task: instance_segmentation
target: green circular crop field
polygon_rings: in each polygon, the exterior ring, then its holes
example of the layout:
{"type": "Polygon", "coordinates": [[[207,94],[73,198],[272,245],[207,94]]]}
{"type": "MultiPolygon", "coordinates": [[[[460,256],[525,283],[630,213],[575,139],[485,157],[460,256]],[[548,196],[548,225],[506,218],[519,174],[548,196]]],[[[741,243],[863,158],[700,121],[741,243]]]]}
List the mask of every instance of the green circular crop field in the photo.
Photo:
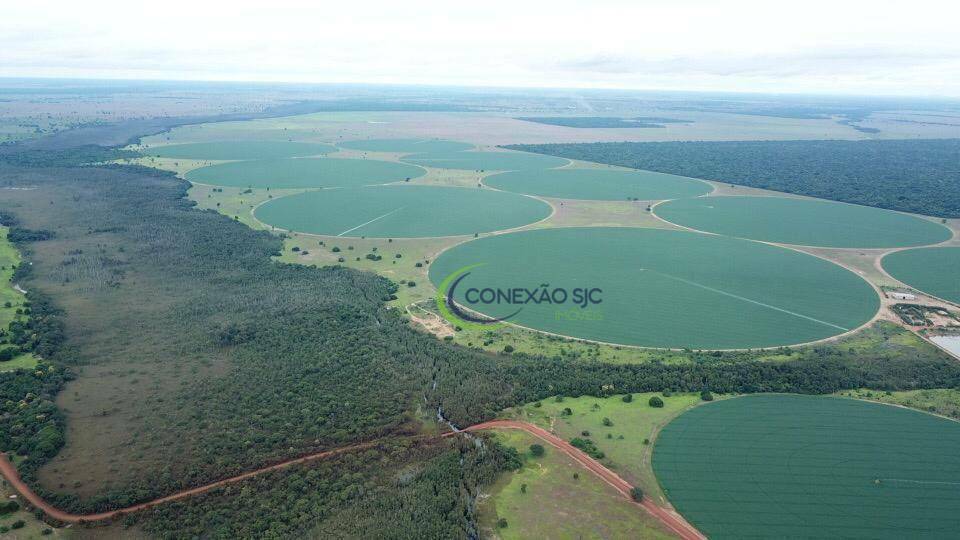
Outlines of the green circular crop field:
{"type": "Polygon", "coordinates": [[[773,197],[733,197],[723,196],[669,201],[654,207],[654,213],[667,221],[693,229],[731,236],[787,244],[847,248],[876,248],[913,246],[939,243],[952,237],[949,229],[933,222],[912,216],[882,209],[827,201],[773,197]]]}
{"type": "Polygon", "coordinates": [[[818,258],[787,249],[756,242],[683,231],[631,228],[560,228],[525,231],[482,238],[455,247],[443,253],[430,267],[430,280],[437,285],[465,266],[478,264],[453,294],[458,304],[492,317],[502,317],[522,308],[509,322],[551,333],[604,342],[647,347],[713,349],[768,347],[815,341],[845,332],[869,321],[880,307],[877,294],[865,281],[849,271],[818,258]],[[502,290],[539,288],[543,284],[566,289],[572,301],[574,288],[601,288],[601,303],[582,307],[569,303],[486,303],[467,300],[469,288],[502,290]]]}
{"type": "Polygon", "coordinates": [[[422,168],[401,163],[365,159],[309,158],[228,162],[192,170],[184,176],[189,181],[228,187],[287,188],[353,187],[394,182],[422,176],[427,172],[422,168]]]}
{"type": "Polygon", "coordinates": [[[543,169],[559,167],[570,162],[566,159],[552,156],[512,151],[496,152],[474,151],[463,151],[459,152],[429,152],[414,154],[403,158],[404,161],[428,167],[482,171],[500,171],[543,169]]]}
{"type": "Polygon", "coordinates": [[[256,208],[255,215],[262,222],[289,230],[316,234],[351,237],[402,238],[468,235],[517,227],[538,221],[549,216],[552,210],[548,204],[533,198],[520,195],[476,188],[469,188],[399,185],[315,191],[274,199],[256,208]]]}
{"type": "Polygon", "coordinates": [[[338,150],[334,147],[329,145],[313,143],[281,141],[218,141],[167,145],[149,148],[142,151],[145,155],[166,158],[173,158],[203,160],[241,160],[272,159],[320,155],[327,154],[338,150]]]}
{"type": "Polygon", "coordinates": [[[883,269],[896,279],[923,292],[960,305],[960,247],[935,247],[905,250],[892,253],[882,258],[883,269]]]}
{"type": "Polygon", "coordinates": [[[672,505],[710,539],[771,538],[951,538],[960,530],[960,445],[960,423],[912,410],[850,399],[792,395],[757,395],[718,401],[691,409],[668,424],[659,435],[653,454],[653,469],[672,505]]]}
{"type": "Polygon", "coordinates": [[[462,142],[432,139],[370,139],[368,140],[357,140],[340,143],[339,147],[355,150],[375,152],[407,153],[428,152],[453,152],[472,149],[474,145],[462,142]]]}
{"type": "Polygon", "coordinates": [[[641,200],[656,200],[698,196],[711,192],[712,188],[707,182],[658,172],[591,169],[547,169],[509,172],[491,176],[484,179],[484,184],[502,190],[541,196],[569,199],[598,200],[623,200],[634,198],[641,200]]]}

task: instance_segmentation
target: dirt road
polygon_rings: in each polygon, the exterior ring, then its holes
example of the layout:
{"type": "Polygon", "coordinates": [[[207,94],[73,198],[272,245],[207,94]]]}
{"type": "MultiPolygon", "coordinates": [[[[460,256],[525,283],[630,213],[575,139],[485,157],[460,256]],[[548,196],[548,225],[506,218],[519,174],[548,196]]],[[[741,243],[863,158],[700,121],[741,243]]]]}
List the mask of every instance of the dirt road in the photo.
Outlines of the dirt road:
{"type": "MultiPolygon", "coordinates": [[[[469,427],[464,431],[473,431],[487,429],[518,429],[526,432],[546,442],[576,461],[632,501],[630,492],[633,486],[629,483],[580,450],[548,431],[535,425],[526,422],[507,420],[494,420],[469,427]]],[[[671,510],[657,505],[649,499],[645,499],[641,502],[636,504],[644,509],[660,521],[669,529],[685,540],[705,540],[706,537],[677,513],[671,510]]]]}
{"type": "MultiPolygon", "coordinates": [[[[54,519],[68,523],[91,522],[108,520],[165,503],[180,500],[265,473],[321,459],[356,450],[368,448],[377,445],[375,441],[340,448],[306,456],[276,464],[202,486],[178,492],[155,500],[121,509],[93,514],[72,514],[55,508],[31,490],[21,479],[15,467],[4,454],[0,452],[0,472],[22,497],[54,519]]],[[[542,440],[576,461],[585,468],[613,487],[631,501],[630,491],[633,486],[595,460],[547,430],[526,422],[507,420],[495,420],[468,427],[464,431],[477,431],[489,429],[517,429],[522,430],[542,440]]],[[[670,530],[685,540],[706,540],[704,536],[675,512],[646,499],[636,504],[661,522],[670,530]]],[[[443,434],[444,437],[456,435],[455,431],[443,434]]]]}

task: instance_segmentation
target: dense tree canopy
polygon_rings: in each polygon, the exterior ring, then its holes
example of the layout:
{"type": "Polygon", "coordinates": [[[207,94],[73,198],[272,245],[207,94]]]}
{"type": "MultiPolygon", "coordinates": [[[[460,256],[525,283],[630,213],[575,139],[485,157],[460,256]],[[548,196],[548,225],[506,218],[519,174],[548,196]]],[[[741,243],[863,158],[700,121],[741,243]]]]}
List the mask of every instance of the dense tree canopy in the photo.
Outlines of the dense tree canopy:
{"type": "Polygon", "coordinates": [[[595,162],[667,173],[908,212],[941,217],[960,218],[960,139],[932,139],[928,140],[889,140],[843,141],[837,140],[614,143],[515,145],[509,148],[595,162]]]}

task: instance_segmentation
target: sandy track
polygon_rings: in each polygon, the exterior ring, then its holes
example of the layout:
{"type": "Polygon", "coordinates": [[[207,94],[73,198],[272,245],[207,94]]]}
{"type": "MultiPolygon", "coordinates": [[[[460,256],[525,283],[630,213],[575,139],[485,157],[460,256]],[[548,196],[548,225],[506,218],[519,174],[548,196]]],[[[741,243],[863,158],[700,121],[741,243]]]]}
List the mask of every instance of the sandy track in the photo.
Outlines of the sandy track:
{"type": "MultiPolygon", "coordinates": [[[[127,514],[145,510],[157,505],[192,497],[226,485],[242,481],[264,473],[334,456],[340,454],[375,446],[378,442],[374,441],[330,450],[279,463],[198,487],[185,490],[147,502],[116,510],[91,514],[73,514],[57,509],[39,496],[21,479],[15,467],[4,454],[0,452],[0,472],[21,496],[52,518],[67,523],[93,522],[113,519],[127,514]]],[[[477,431],[489,429],[519,429],[541,439],[574,460],[632,501],[630,492],[632,485],[578,449],[546,430],[526,422],[510,420],[495,420],[468,427],[463,431],[477,431]]],[[[635,504],[648,512],[681,538],[688,540],[705,540],[706,537],[674,511],[657,505],[647,498],[635,504]]],[[[454,436],[456,432],[442,434],[443,437],[454,436]]]]}

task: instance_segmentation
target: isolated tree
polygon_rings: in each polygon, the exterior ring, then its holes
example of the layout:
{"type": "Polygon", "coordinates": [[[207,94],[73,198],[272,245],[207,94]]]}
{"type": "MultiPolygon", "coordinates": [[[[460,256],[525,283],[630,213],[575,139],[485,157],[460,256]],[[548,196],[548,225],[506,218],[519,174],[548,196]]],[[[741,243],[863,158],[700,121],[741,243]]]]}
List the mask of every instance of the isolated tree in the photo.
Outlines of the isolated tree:
{"type": "Polygon", "coordinates": [[[640,503],[643,499],[643,492],[641,488],[637,487],[633,487],[630,492],[631,498],[635,501],[640,503]]]}
{"type": "Polygon", "coordinates": [[[633,401],[633,397],[632,394],[627,394],[622,397],[622,401],[626,403],[630,403],[633,401]]]}
{"type": "Polygon", "coordinates": [[[531,453],[534,457],[540,457],[544,455],[545,451],[544,447],[540,444],[531,444],[529,448],[531,453]]]}
{"type": "Polygon", "coordinates": [[[663,401],[660,397],[656,396],[652,396],[649,400],[649,406],[656,408],[661,408],[665,405],[663,401]]]}

